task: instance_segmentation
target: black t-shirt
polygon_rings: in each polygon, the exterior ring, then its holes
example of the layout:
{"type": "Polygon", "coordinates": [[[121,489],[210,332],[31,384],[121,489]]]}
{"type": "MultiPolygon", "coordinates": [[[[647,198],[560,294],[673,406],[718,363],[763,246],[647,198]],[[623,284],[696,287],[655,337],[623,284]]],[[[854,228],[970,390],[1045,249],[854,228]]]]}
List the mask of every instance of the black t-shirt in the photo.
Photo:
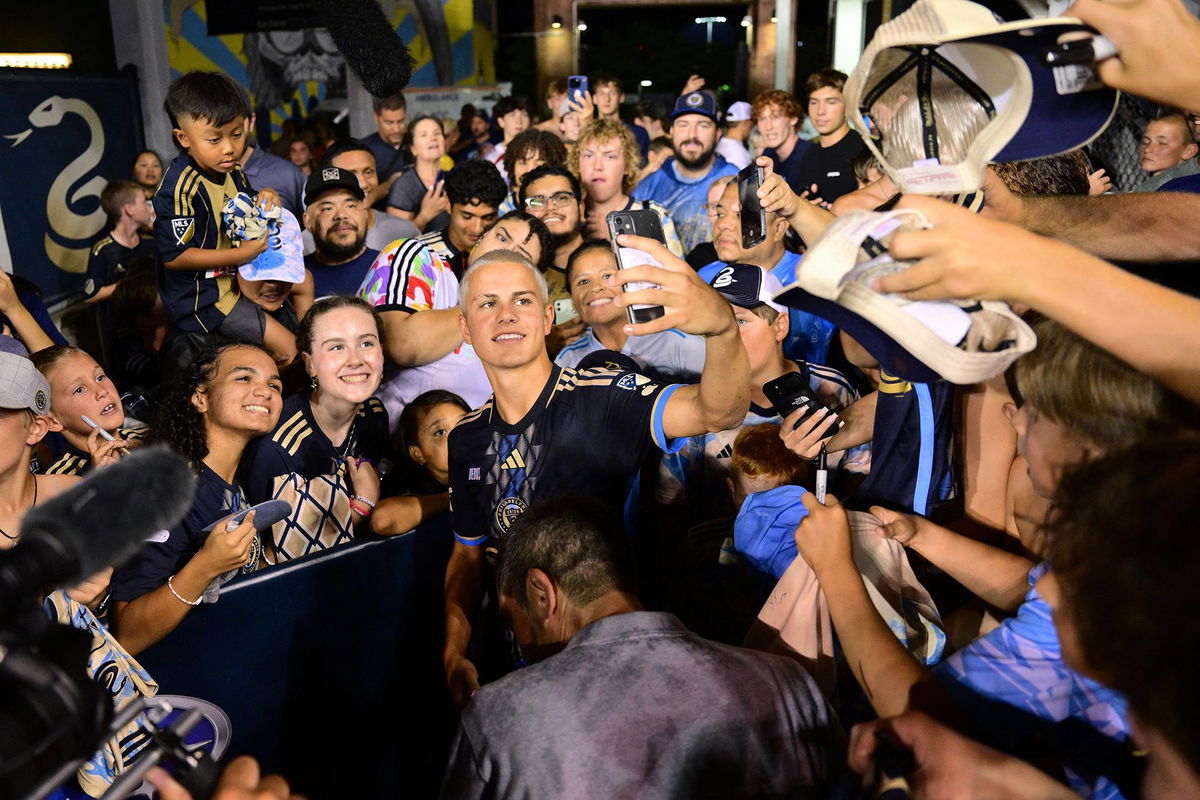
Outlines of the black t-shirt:
{"type": "Polygon", "coordinates": [[[818,190],[815,195],[828,203],[858,189],[851,165],[852,161],[865,146],[857,132],[850,130],[839,142],[829,147],[821,147],[818,143],[808,148],[801,160],[796,179],[799,185],[791,184],[797,193],[816,183],[818,190]]]}
{"type": "Polygon", "coordinates": [[[806,152],[814,148],[811,143],[798,137],[787,159],[781,160],[774,148],[765,148],[761,154],[772,159],[775,173],[780,175],[784,178],[795,193],[799,194],[808,189],[808,185],[800,185],[800,168],[802,160],[806,152]]]}
{"type": "Polygon", "coordinates": [[[293,505],[292,514],[272,527],[272,537],[276,556],[281,559],[293,558],[349,541],[355,536],[349,500],[353,492],[343,460],[348,457],[370,459],[376,466],[390,454],[388,415],[381,402],[373,397],[361,404],[342,445],[336,448],[316,422],[309,399],[304,392],[287,398],[274,432],[251,442],[242,459],[239,475],[250,503],[256,504],[273,499],[284,499],[293,505]]]}
{"type": "Polygon", "coordinates": [[[449,470],[452,526],[456,540],[471,547],[487,544],[488,555],[493,558],[509,526],[534,503],[569,493],[597,497],[620,511],[634,476],[652,445],[669,450],[661,420],[667,401],[678,385],[661,385],[636,372],[596,369],[579,372],[555,366],[537,401],[523,419],[511,425],[500,418],[492,398],[460,421],[449,437],[449,470]]]}
{"type": "MultiPolygon", "coordinates": [[[[129,602],[161,586],[191,560],[202,547],[207,535],[204,530],[215,522],[246,507],[246,502],[239,485],[227,483],[202,462],[196,485],[196,491],[190,508],[182,521],[168,531],[162,531],[150,537],[137,556],[122,566],[115,569],[111,581],[111,594],[114,601],[129,602]]],[[[261,544],[256,536],[247,564],[236,571],[240,574],[250,573],[257,568],[261,552],[261,544]]]]}

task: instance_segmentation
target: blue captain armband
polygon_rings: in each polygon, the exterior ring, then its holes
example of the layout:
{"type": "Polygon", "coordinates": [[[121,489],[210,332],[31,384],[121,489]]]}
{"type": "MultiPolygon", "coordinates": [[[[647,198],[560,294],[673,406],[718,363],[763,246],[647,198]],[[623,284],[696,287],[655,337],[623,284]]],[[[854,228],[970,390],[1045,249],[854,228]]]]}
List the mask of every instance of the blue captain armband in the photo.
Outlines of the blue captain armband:
{"type": "Polygon", "coordinates": [[[488,537],[487,534],[475,537],[465,537],[455,532],[453,533],[455,541],[469,547],[477,547],[482,545],[487,542],[488,537]]]}
{"type": "Polygon", "coordinates": [[[673,453],[682,448],[686,441],[687,437],[682,437],[669,441],[663,428],[663,418],[668,400],[674,392],[683,386],[683,384],[672,384],[663,388],[656,398],[651,418],[651,434],[654,442],[664,453],[673,453]]]}

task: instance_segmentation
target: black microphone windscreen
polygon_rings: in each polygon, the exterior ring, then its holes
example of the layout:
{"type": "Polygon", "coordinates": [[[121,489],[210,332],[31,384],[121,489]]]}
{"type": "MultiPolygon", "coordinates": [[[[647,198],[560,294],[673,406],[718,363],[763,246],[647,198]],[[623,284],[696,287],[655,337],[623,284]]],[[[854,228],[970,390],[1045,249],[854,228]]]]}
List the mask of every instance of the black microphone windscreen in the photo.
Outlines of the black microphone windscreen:
{"type": "Polygon", "coordinates": [[[163,446],[140,448],[113,464],[94,471],[78,484],[29,511],[22,522],[20,548],[33,546],[38,540],[54,539],[63,552],[77,560],[78,567],[57,580],[65,582],[85,578],[109,566],[119,565],[137,553],[149,537],[158,531],[171,528],[182,519],[190,507],[195,490],[195,477],[184,458],[163,446]]]}
{"type": "Polygon", "coordinates": [[[409,82],[414,62],[406,46],[392,27],[376,0],[317,0],[317,9],[320,20],[329,32],[350,69],[358,78],[368,93],[375,97],[386,97],[400,92],[409,82]]]}

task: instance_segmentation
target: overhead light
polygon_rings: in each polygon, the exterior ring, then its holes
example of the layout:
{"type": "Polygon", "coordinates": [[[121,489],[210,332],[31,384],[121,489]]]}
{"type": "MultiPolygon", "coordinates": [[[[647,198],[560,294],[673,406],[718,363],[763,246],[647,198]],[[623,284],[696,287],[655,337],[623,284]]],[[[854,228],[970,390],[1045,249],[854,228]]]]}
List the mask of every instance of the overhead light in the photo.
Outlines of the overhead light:
{"type": "Polygon", "coordinates": [[[13,68],[66,69],[72,65],[72,56],[67,53],[59,53],[43,52],[41,53],[0,53],[0,67],[13,68]]]}
{"type": "Polygon", "coordinates": [[[650,87],[654,84],[650,79],[645,79],[640,81],[640,86],[644,88],[650,87]]]}
{"type": "Polygon", "coordinates": [[[695,24],[718,23],[723,23],[727,21],[727,18],[723,16],[708,16],[704,17],[699,17],[695,18],[695,24]]]}
{"type": "Polygon", "coordinates": [[[556,14],[552,18],[551,29],[559,29],[563,26],[563,21],[561,16],[556,14]]]}
{"type": "Polygon", "coordinates": [[[578,23],[577,28],[580,31],[586,31],[588,28],[587,24],[582,21],[578,23]]]}
{"type": "Polygon", "coordinates": [[[748,14],[742,18],[741,23],[741,27],[750,27],[752,23],[751,16],[748,14]]]}
{"type": "Polygon", "coordinates": [[[778,21],[775,15],[771,16],[770,21],[773,25],[774,24],[778,21]]]}

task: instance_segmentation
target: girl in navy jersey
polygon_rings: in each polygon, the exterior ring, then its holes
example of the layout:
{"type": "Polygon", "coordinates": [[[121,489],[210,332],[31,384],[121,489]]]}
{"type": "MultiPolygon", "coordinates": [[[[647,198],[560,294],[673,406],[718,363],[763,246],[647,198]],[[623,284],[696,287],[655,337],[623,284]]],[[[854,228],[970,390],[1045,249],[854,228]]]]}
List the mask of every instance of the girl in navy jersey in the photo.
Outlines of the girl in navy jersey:
{"type": "Polygon", "coordinates": [[[188,459],[197,474],[196,494],[184,519],[173,528],[151,536],[138,555],[114,572],[112,583],[117,638],[133,656],[170,633],[195,605],[218,600],[220,585],[238,574],[251,572],[260,566],[262,550],[252,511],[239,524],[228,530],[229,517],[248,506],[235,474],[248,442],[273,430],[282,406],[282,383],[274,360],[262,347],[249,344],[232,344],[205,350],[189,366],[161,404],[151,439],[167,445],[188,459]]]}
{"type": "Polygon", "coordinates": [[[280,498],[292,504],[292,514],[272,527],[268,550],[272,560],[295,558],[353,540],[360,524],[370,517],[380,496],[380,463],[390,456],[387,412],[374,394],[379,386],[383,369],[382,328],[375,310],[359,298],[334,296],[316,302],[297,328],[297,345],[312,383],[310,390],[287,397],[278,423],[270,434],[250,444],[240,470],[250,503],[280,498]]]}

